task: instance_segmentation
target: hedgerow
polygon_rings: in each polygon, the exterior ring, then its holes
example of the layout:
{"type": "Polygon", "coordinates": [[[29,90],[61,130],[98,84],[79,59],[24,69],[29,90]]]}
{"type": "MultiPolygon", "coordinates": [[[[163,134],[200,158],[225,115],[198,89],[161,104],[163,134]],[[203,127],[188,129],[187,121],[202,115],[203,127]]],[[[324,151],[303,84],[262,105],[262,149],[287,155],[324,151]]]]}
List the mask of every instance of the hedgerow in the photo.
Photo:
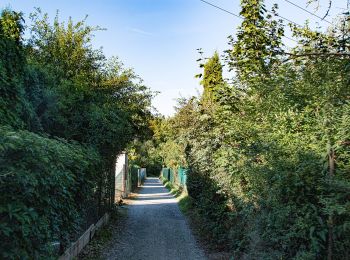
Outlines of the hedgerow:
{"type": "Polygon", "coordinates": [[[106,59],[101,50],[95,50],[91,45],[92,33],[100,28],[86,25],[85,20],[74,23],[72,19],[65,23],[60,22],[57,14],[52,24],[48,16],[37,8],[30,16],[31,22],[28,37],[25,41],[23,34],[25,28],[22,14],[5,8],[0,15],[0,192],[0,257],[7,259],[45,259],[59,255],[86,229],[107,211],[114,207],[114,173],[116,157],[135,139],[142,140],[149,131],[148,121],[151,116],[150,105],[153,94],[133,71],[124,67],[121,61],[116,58],[106,59]]]}
{"type": "Polygon", "coordinates": [[[1,194],[0,217],[0,236],[2,241],[0,246],[1,258],[7,259],[12,258],[40,258],[57,253],[52,251],[52,244],[59,241],[65,246],[84,226],[89,204],[97,207],[96,200],[93,190],[99,177],[98,167],[100,158],[96,150],[60,139],[52,139],[23,130],[16,131],[8,127],[0,127],[0,190],[1,194]]]}
{"type": "Polygon", "coordinates": [[[349,26],[348,13],[338,18],[343,22],[331,28],[333,33],[313,32],[308,26],[291,28],[299,43],[290,50],[284,46],[282,39],[285,27],[273,14],[277,12],[277,6],[268,14],[262,0],[243,0],[241,15],[244,19],[235,36],[230,37],[230,49],[225,52],[225,66],[234,73],[229,83],[222,75],[222,65],[218,52],[201,64],[204,73],[198,75],[202,80],[203,92],[200,96],[180,101],[175,115],[157,124],[154,138],[159,144],[159,153],[165,165],[176,169],[180,166],[189,168],[187,183],[188,193],[203,225],[202,230],[212,242],[229,250],[234,259],[349,259],[350,237],[350,162],[349,77],[349,31],[339,30],[341,24],[349,26]]]}

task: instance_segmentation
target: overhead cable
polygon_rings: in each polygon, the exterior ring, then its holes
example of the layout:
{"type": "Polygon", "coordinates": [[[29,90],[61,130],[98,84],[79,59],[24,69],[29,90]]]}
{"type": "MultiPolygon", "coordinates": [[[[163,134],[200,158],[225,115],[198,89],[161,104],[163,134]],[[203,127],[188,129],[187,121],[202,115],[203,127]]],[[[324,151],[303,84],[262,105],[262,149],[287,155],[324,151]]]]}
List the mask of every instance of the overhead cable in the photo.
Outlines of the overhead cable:
{"type": "Polygon", "coordinates": [[[321,20],[326,22],[331,25],[334,25],[329,21],[327,20],[322,18],[322,17],[315,14],[316,13],[311,12],[305,8],[302,7],[296,4],[291,1],[287,0],[283,0],[294,6],[310,14],[311,15],[316,17],[321,20]]]}
{"type": "MultiPolygon", "coordinates": [[[[234,13],[223,8],[213,4],[207,1],[203,0],[198,0],[200,1],[215,8],[227,13],[236,17],[243,20],[244,18],[234,13]]],[[[296,23],[288,19],[274,13],[270,11],[267,11],[281,18],[282,19],[287,20],[289,22],[301,27],[301,25],[299,25],[296,23]]],[[[289,37],[285,36],[282,36],[285,38],[295,42],[297,43],[299,42],[289,37]]]]}

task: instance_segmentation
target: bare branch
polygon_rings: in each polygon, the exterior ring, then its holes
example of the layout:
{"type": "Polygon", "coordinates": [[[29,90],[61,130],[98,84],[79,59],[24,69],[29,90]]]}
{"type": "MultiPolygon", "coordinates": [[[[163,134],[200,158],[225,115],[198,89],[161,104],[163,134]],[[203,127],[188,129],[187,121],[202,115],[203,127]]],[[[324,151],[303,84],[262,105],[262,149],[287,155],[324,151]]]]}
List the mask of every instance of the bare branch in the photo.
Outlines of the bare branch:
{"type": "Polygon", "coordinates": [[[327,17],[331,8],[332,4],[332,0],[329,0],[329,3],[328,8],[326,13],[322,19],[323,20],[327,17]]]}
{"type": "Polygon", "coordinates": [[[295,57],[312,56],[341,56],[350,57],[350,53],[303,53],[299,54],[289,53],[284,53],[287,55],[295,57]]]}

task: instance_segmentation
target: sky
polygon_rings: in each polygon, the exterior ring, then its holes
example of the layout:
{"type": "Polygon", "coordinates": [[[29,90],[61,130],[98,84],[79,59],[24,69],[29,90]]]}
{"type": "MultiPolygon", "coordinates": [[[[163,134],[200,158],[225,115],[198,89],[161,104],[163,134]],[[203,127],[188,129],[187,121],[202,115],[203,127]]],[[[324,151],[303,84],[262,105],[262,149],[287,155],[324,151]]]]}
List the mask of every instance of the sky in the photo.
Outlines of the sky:
{"type": "MultiPolygon", "coordinates": [[[[87,24],[99,26],[107,30],[95,32],[93,44],[96,49],[102,47],[106,57],[117,56],[124,62],[126,67],[131,67],[144,81],[145,85],[159,93],[153,101],[153,105],[162,115],[171,116],[175,112],[176,98],[196,95],[202,91],[199,81],[195,76],[200,70],[197,60],[199,56],[197,49],[202,48],[206,57],[210,56],[217,50],[221,55],[224,50],[229,49],[227,36],[234,34],[242,20],[221,10],[215,8],[198,0],[94,0],[61,0],[57,1],[39,0],[0,0],[0,8],[9,7],[16,11],[23,11],[25,19],[29,23],[28,15],[33,11],[35,7],[39,7],[53,19],[58,9],[60,20],[67,20],[70,16],[76,22],[88,15],[87,24]]],[[[276,2],[280,7],[280,15],[301,24],[308,18],[312,26],[319,24],[322,28],[326,27],[327,23],[297,8],[284,0],[265,0],[268,9],[276,2]]],[[[240,12],[239,0],[206,0],[211,3],[236,14],[240,12]]],[[[306,7],[307,0],[289,0],[323,17],[328,4],[328,0],[319,0],[319,10],[315,11],[316,4],[306,7]]],[[[329,20],[346,7],[346,0],[333,0],[329,20]]],[[[285,38],[285,44],[291,46],[295,43],[285,38]]],[[[226,78],[231,74],[225,73],[226,78]]]]}

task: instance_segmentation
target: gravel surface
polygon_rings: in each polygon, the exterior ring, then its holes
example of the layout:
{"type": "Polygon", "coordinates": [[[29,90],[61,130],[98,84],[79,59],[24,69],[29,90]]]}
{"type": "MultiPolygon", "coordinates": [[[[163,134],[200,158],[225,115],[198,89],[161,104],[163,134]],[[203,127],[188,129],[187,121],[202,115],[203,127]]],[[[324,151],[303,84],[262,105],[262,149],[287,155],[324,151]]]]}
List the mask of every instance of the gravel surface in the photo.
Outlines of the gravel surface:
{"type": "Polygon", "coordinates": [[[158,178],[147,178],[144,184],[134,198],[128,201],[128,212],[123,229],[118,232],[109,247],[102,256],[107,259],[120,259],[137,260],[150,259],[155,260],[160,259],[164,260],[169,259],[206,259],[203,251],[198,246],[192,234],[184,215],[180,212],[177,201],[174,197],[160,182],[158,178]]]}

